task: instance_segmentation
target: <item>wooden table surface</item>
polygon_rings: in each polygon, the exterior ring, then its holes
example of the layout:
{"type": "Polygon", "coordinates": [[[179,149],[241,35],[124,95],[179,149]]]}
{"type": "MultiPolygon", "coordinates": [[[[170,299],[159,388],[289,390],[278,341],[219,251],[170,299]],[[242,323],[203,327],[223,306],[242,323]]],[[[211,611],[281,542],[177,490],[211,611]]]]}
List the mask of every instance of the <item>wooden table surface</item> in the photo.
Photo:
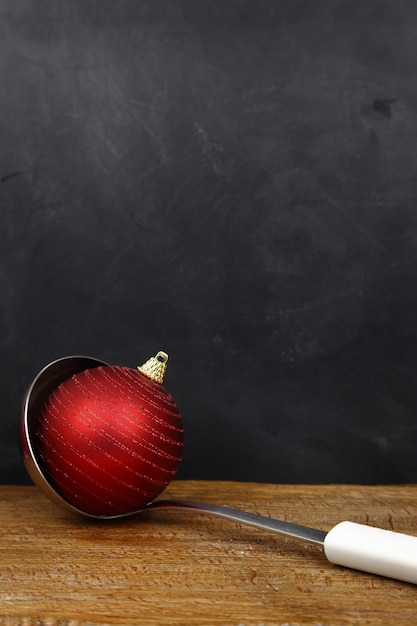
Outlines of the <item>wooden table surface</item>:
{"type": "MultiPolygon", "coordinates": [[[[200,513],[176,509],[147,511],[133,517],[110,521],[95,521],[73,515],[48,500],[34,487],[1,486],[0,491],[0,625],[43,626],[73,626],[93,624],[147,625],[221,625],[246,626],[307,624],[316,625],[417,625],[417,586],[334,566],[327,561],[320,546],[200,513]]],[[[190,481],[173,481],[163,497],[195,500],[222,504],[327,530],[340,521],[347,519],[417,535],[417,485],[399,486],[316,486],[190,481]]]]}

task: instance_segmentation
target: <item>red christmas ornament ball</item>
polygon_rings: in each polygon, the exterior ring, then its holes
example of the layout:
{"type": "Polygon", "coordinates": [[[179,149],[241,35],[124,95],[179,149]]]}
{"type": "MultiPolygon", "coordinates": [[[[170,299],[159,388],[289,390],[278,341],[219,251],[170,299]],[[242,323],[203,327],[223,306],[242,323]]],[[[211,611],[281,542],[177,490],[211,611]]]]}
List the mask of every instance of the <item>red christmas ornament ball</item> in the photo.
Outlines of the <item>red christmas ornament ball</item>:
{"type": "Polygon", "coordinates": [[[161,384],[139,371],[126,367],[105,365],[84,370],[61,383],[50,395],[42,407],[36,426],[36,452],[43,474],[58,494],[78,509],[93,516],[111,517],[132,513],[154,500],[165,488],[176,474],[182,457],[183,447],[183,429],[181,415],[173,399],[161,384]]]}

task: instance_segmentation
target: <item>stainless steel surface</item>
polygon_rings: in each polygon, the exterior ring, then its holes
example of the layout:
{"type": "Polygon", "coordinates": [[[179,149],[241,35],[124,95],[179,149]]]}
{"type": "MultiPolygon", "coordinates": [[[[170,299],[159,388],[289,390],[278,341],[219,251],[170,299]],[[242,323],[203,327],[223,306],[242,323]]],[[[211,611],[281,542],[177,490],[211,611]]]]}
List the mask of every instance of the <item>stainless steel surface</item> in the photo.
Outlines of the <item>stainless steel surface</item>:
{"type": "Polygon", "coordinates": [[[324,531],[259,515],[220,505],[187,501],[181,501],[157,500],[152,503],[144,510],[158,508],[183,508],[219,516],[237,522],[257,527],[266,530],[293,537],[322,545],[324,545],[324,540],[327,533],[324,531]]]}
{"type": "Polygon", "coordinates": [[[73,375],[86,369],[108,364],[95,358],[84,356],[68,356],[56,360],[50,363],[39,372],[28,389],[24,398],[20,421],[20,443],[24,464],[33,482],[51,499],[63,507],[76,513],[81,513],[78,509],[65,500],[53,487],[44,475],[36,453],[36,445],[33,439],[40,410],[49,395],[59,384],[73,375]]]}
{"type": "MultiPolygon", "coordinates": [[[[51,392],[62,382],[74,374],[87,369],[108,364],[97,359],[83,356],[69,356],[54,361],[41,370],[27,391],[24,401],[21,417],[21,432],[20,436],[23,459],[28,472],[35,484],[51,499],[61,506],[70,511],[88,517],[103,519],[113,519],[124,515],[109,517],[91,515],[77,508],[61,496],[53,487],[45,476],[36,454],[36,446],[33,440],[40,409],[51,392]]],[[[136,512],[137,513],[159,508],[180,508],[202,512],[226,518],[232,521],[257,527],[266,530],[316,543],[323,545],[326,532],[319,530],[234,509],[224,506],[187,501],[156,500],[136,512]]],[[[131,515],[135,513],[129,513],[125,515],[131,515]]]]}

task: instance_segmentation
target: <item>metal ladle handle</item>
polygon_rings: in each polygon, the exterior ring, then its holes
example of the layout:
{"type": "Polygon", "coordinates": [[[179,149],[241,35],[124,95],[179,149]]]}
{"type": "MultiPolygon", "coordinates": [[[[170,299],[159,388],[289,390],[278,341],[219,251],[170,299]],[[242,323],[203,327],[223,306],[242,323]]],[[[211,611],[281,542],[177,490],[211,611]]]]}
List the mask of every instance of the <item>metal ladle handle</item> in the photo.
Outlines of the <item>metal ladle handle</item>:
{"type": "Polygon", "coordinates": [[[285,535],[301,539],[318,544],[323,545],[327,533],[324,531],[267,517],[257,514],[243,511],[232,508],[226,506],[182,500],[157,500],[147,505],[144,510],[159,508],[184,508],[211,514],[237,522],[285,535]]]}
{"type": "Polygon", "coordinates": [[[340,522],[328,532],[307,527],[223,506],[189,501],[157,500],[147,506],[144,510],[156,508],[183,508],[216,515],[240,523],[246,524],[322,545],[326,556],[329,561],[335,564],[411,583],[417,584],[417,537],[347,521],[340,522]]]}

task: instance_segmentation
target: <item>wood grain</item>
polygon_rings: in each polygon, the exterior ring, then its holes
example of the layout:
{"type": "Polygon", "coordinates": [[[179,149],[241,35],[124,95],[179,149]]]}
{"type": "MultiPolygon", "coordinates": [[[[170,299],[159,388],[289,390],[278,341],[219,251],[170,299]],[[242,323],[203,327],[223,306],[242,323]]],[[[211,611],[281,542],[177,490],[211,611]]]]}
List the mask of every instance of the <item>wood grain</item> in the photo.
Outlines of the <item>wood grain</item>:
{"type": "MultiPolygon", "coordinates": [[[[327,561],[320,547],[199,513],[181,510],[154,510],[127,519],[103,522],[79,518],[49,502],[35,487],[1,486],[0,491],[0,626],[72,626],[105,624],[140,625],[205,625],[244,626],[308,624],[313,625],[409,625],[415,623],[417,614],[417,586],[336,567],[327,561]]],[[[339,521],[347,519],[417,535],[417,486],[278,485],[222,482],[174,481],[163,496],[223,504],[327,530],[339,521]]]]}

